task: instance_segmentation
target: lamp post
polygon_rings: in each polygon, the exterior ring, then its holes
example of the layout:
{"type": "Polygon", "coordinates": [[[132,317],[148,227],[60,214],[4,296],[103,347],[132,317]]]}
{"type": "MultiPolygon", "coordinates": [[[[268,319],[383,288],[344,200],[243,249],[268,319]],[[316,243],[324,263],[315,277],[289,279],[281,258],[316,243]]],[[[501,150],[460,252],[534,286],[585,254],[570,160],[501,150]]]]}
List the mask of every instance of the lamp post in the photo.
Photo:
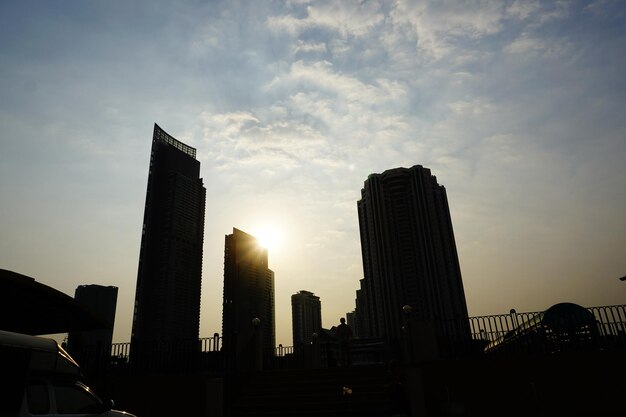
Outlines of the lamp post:
{"type": "Polygon", "coordinates": [[[254,368],[257,372],[262,370],[262,348],[260,328],[261,321],[258,317],[252,318],[253,332],[253,336],[254,368]]]}
{"type": "Polygon", "coordinates": [[[413,362],[412,330],[410,324],[410,316],[412,312],[412,307],[409,305],[405,305],[401,308],[404,314],[404,324],[402,328],[405,340],[404,346],[405,344],[406,358],[407,362],[413,362]]]}
{"type": "Polygon", "coordinates": [[[515,331],[517,331],[518,324],[516,311],[513,307],[510,311],[510,314],[512,318],[512,323],[515,331]]]}
{"type": "Polygon", "coordinates": [[[312,349],[311,366],[314,368],[319,368],[320,364],[320,347],[318,342],[318,338],[319,336],[317,332],[312,333],[312,349]]]}

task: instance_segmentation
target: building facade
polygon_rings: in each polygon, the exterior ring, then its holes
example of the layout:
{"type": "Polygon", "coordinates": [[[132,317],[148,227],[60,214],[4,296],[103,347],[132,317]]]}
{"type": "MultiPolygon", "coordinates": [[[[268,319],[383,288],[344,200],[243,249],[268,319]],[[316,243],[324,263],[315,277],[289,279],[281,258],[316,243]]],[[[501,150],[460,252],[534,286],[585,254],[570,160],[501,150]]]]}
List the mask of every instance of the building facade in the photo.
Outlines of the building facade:
{"type": "Polygon", "coordinates": [[[99,346],[110,346],[112,342],[118,292],[118,288],[114,286],[105,286],[93,284],[78,286],[75,291],[75,300],[83,305],[103,322],[107,327],[101,329],[76,332],[70,332],[68,335],[68,350],[76,352],[88,347],[99,346]]]}
{"type": "Polygon", "coordinates": [[[111,349],[117,302],[118,288],[113,286],[93,285],[82,285],[76,288],[74,299],[103,323],[103,328],[97,329],[69,332],[67,342],[67,348],[71,355],[80,363],[83,370],[88,373],[106,365],[110,360],[111,349]]]}
{"type": "Polygon", "coordinates": [[[360,288],[356,290],[355,307],[352,318],[353,322],[352,329],[355,338],[365,338],[372,337],[369,331],[369,326],[367,320],[370,315],[366,314],[367,304],[366,302],[367,294],[365,287],[364,279],[359,280],[360,288]]]}
{"type": "Polygon", "coordinates": [[[274,354],[275,344],[274,272],[268,268],[268,250],[260,246],[256,238],[238,229],[233,228],[233,233],[225,236],[224,275],[224,287],[222,325],[223,346],[227,352],[239,355],[247,349],[251,349],[252,338],[256,335],[260,337],[263,354],[268,357],[274,354]],[[256,325],[254,319],[259,319],[256,325]]]}
{"type": "Polygon", "coordinates": [[[314,333],[318,334],[322,327],[321,314],[321,303],[320,298],[313,293],[305,290],[302,290],[291,296],[292,312],[292,324],[293,344],[294,348],[304,345],[312,343],[314,333]]]}
{"type": "Polygon", "coordinates": [[[459,337],[469,335],[468,329],[458,323],[468,315],[458,258],[445,188],[437,183],[436,177],[431,174],[430,170],[421,166],[414,166],[410,168],[398,168],[370,175],[364,184],[358,205],[358,211],[364,276],[357,294],[357,320],[361,337],[380,337],[399,340],[404,319],[403,306],[408,305],[412,307],[411,318],[435,322],[438,334],[459,337]]]}
{"type": "Polygon", "coordinates": [[[200,174],[200,162],[195,158],[196,150],[172,137],[155,124],[152,144],[139,261],[131,341],[131,351],[137,352],[140,347],[152,346],[166,346],[174,343],[179,347],[187,343],[191,346],[197,343],[199,332],[201,281],[205,206],[205,190],[200,174]]]}

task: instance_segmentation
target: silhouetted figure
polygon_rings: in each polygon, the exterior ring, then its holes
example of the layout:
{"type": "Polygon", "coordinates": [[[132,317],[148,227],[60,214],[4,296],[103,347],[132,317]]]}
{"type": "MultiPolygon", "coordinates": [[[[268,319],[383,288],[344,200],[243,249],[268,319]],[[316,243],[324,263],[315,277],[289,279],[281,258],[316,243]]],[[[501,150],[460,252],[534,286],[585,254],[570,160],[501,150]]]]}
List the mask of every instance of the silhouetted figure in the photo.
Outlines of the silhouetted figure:
{"type": "Polygon", "coordinates": [[[393,359],[389,363],[387,373],[387,377],[385,387],[387,395],[389,416],[392,417],[407,417],[410,415],[409,410],[408,396],[407,396],[405,375],[402,365],[397,360],[393,359]]]}
{"type": "Polygon", "coordinates": [[[340,366],[350,366],[351,362],[350,348],[350,344],[352,337],[352,331],[350,327],[345,323],[345,318],[340,318],[340,324],[337,328],[336,332],[339,340],[340,354],[340,366]]]}

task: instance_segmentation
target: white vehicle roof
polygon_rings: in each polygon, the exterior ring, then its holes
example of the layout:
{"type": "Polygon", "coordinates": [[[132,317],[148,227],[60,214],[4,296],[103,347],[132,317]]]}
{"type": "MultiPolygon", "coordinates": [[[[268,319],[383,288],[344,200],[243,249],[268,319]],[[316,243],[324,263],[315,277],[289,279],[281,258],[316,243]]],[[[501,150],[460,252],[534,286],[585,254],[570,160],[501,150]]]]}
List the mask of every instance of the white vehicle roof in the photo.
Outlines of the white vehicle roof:
{"type": "Polygon", "coordinates": [[[31,354],[29,369],[31,373],[51,373],[78,376],[82,375],[79,366],[67,352],[53,339],[10,332],[0,330],[0,346],[30,350],[31,354]]]}

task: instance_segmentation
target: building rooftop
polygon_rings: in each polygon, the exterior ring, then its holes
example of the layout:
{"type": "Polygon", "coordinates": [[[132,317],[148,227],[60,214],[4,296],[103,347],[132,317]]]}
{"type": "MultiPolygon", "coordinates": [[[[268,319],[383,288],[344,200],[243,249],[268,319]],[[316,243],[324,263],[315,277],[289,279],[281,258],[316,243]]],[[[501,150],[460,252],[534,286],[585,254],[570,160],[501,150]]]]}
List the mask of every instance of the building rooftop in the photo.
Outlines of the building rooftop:
{"type": "Polygon", "coordinates": [[[172,146],[181,151],[185,153],[195,159],[196,157],[196,149],[183,143],[178,140],[174,138],[166,132],[155,123],[154,128],[154,133],[153,140],[162,142],[172,146]]]}

